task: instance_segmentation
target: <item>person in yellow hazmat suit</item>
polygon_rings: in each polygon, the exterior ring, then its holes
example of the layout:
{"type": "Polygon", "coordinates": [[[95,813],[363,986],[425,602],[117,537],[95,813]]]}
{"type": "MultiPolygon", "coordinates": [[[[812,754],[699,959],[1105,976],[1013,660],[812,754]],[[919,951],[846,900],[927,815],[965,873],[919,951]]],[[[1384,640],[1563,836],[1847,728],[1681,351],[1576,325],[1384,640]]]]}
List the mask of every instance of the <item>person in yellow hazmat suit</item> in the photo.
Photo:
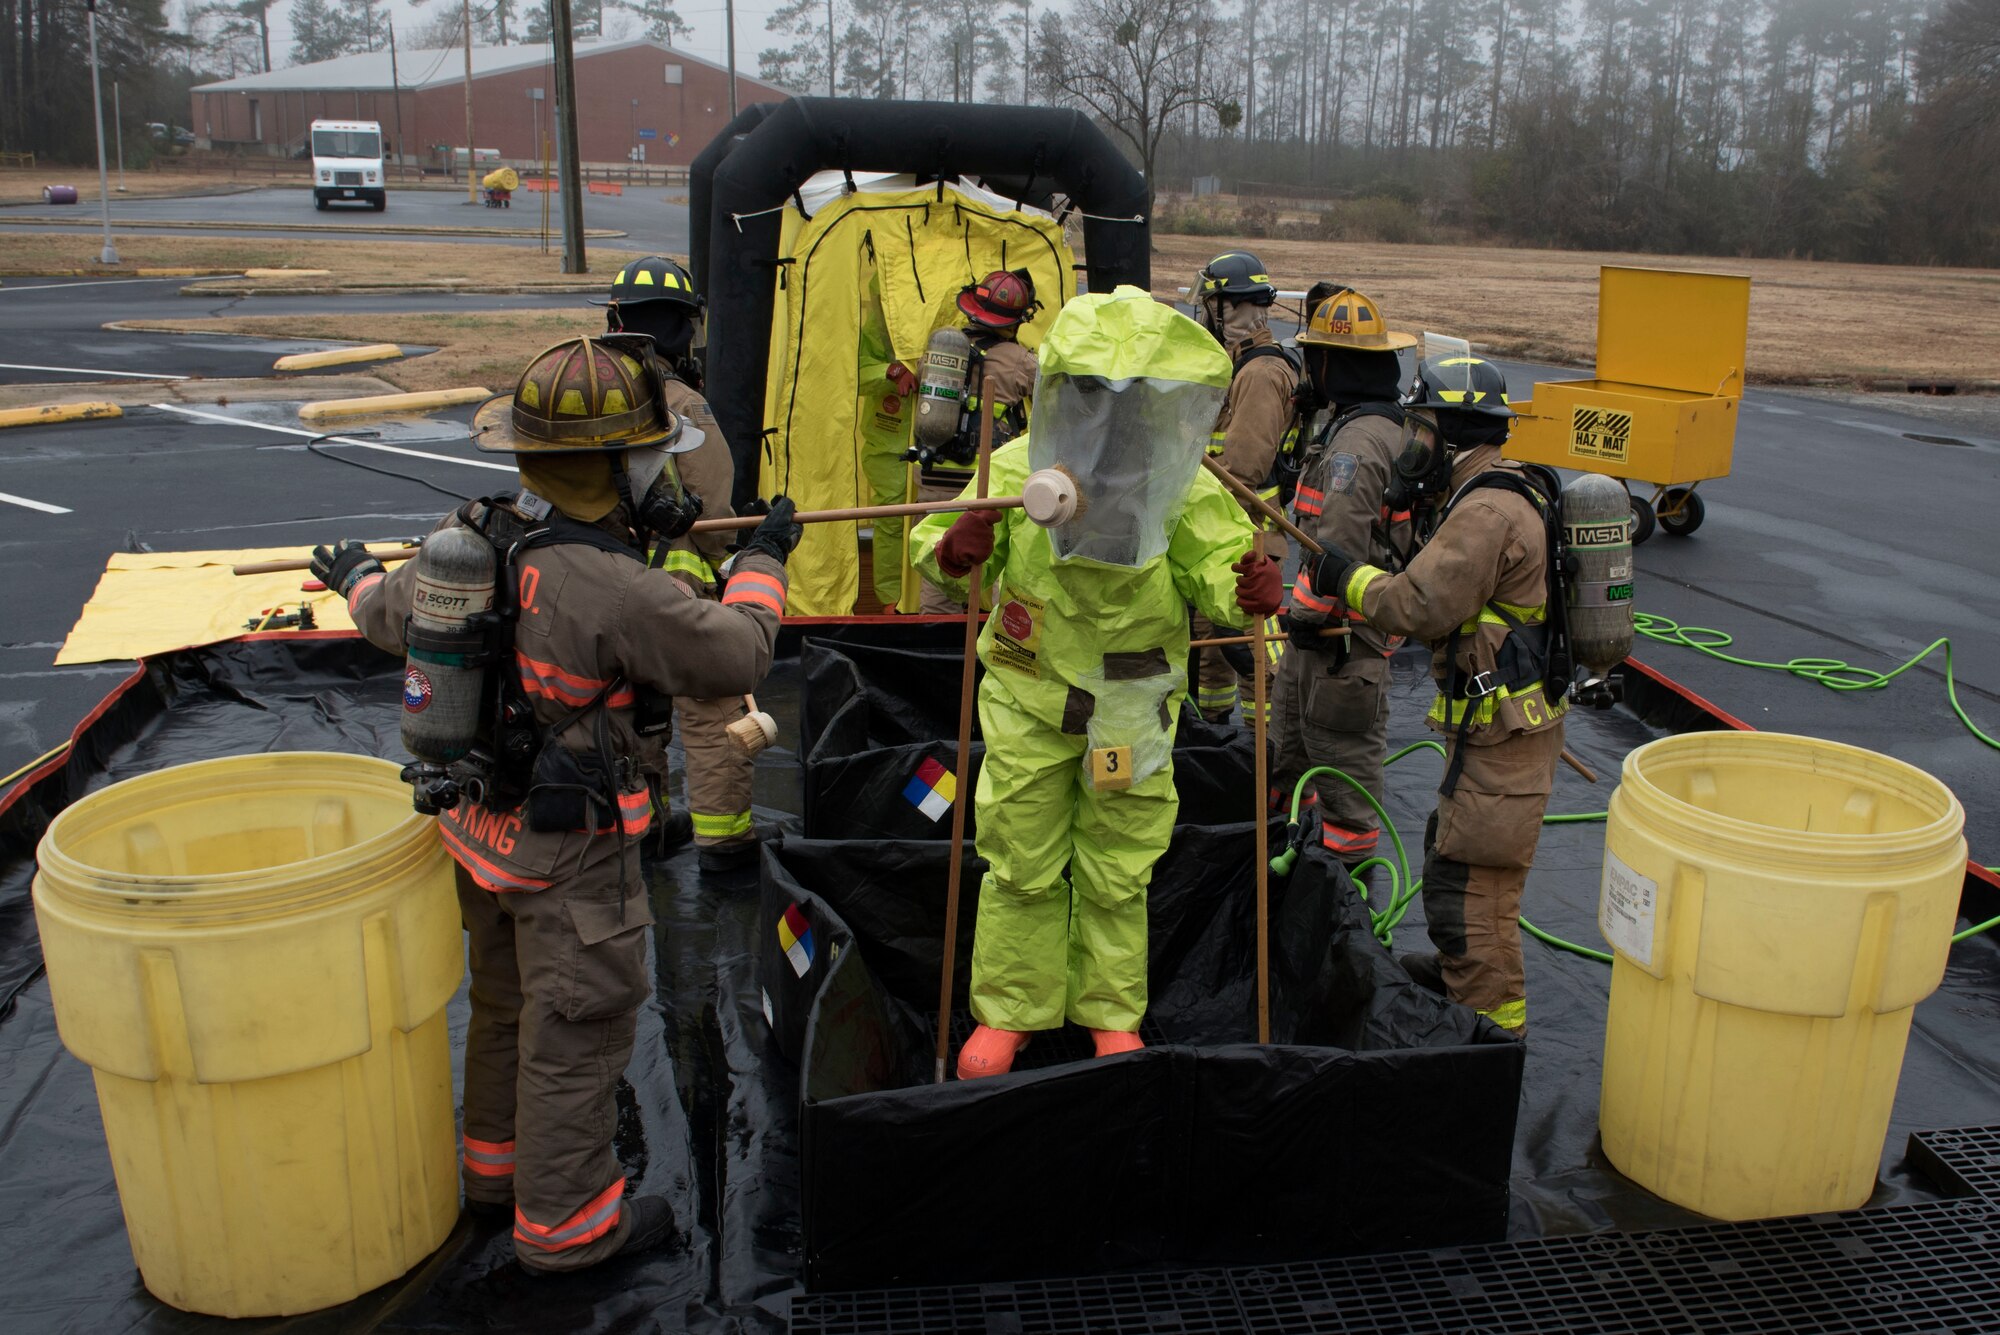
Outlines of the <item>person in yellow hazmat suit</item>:
{"type": "Polygon", "coordinates": [[[1230,380],[1229,357],[1195,322],[1130,286],[1074,299],[1059,315],[1043,343],[1031,431],[992,454],[990,494],[1017,494],[1031,471],[1058,468],[1074,481],[1080,502],[1071,518],[1042,530],[1017,509],[932,515],[913,531],[913,562],[922,575],[961,600],[976,563],[998,592],[978,647],[986,669],[977,700],[986,753],[975,795],[978,850],[990,865],[980,892],[970,986],[976,1029],[959,1056],[958,1075],[967,1078],[1005,1072],[1030,1034],[1072,1021],[1093,1031],[1098,1056],[1135,1049],[1147,1001],[1147,890],[1153,865],[1167,847],[1178,808],[1171,767],[1175,725],[1186,684],[1189,604],[1224,626],[1248,626],[1277,609],[1282,593],[1279,564],[1253,553],[1254,531],[1239,504],[1200,466],[1207,436],[1230,380]]]}

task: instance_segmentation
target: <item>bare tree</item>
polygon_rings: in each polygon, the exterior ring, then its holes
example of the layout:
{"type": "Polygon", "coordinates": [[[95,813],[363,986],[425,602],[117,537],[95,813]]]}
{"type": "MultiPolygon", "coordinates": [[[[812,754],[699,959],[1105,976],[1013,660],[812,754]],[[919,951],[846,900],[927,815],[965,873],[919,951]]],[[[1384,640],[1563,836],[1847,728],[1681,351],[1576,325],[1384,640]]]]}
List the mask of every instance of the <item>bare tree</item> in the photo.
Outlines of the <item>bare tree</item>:
{"type": "Polygon", "coordinates": [[[1130,145],[1146,175],[1150,208],[1160,144],[1171,126],[1189,110],[1211,109],[1223,130],[1230,130],[1242,119],[1232,83],[1216,61],[1200,58],[1221,36],[1221,26],[1210,0],[1077,0],[1068,13],[1044,15],[1032,61],[1047,94],[1058,103],[1078,107],[1094,115],[1130,145]]]}

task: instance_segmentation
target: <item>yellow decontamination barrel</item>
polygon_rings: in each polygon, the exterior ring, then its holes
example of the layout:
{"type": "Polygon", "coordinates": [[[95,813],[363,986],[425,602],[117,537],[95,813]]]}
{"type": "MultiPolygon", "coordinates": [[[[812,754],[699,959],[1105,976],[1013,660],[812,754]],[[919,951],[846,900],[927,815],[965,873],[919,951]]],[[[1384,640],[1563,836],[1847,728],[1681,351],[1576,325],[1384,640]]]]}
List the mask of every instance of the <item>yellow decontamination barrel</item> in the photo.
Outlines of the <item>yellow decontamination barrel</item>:
{"type": "Polygon", "coordinates": [[[1725,1220],[1859,1208],[1873,1190],[1914,1007],[1942,980],[1966,865],[1963,809],[1949,788],[1911,765],[1863,749],[1812,738],[1766,733],[1706,732],[1661,739],[1629,753],[1609,809],[1598,923],[1614,952],[1599,1125],[1606,1156],[1625,1175],[1672,1202],[1725,1220]]]}
{"type": "Polygon", "coordinates": [[[517,172],[512,167],[502,167],[486,174],[481,181],[486,188],[513,191],[518,189],[520,184],[517,172]]]}
{"type": "Polygon", "coordinates": [[[341,1302],[402,1275],[443,1241],[459,1213],[446,1004],[461,979],[464,962],[451,869],[430,819],[417,816],[393,763],[359,756],[278,752],[188,764],[124,781],[77,801],[52,822],[40,846],[33,896],[61,1040],[92,1070],[132,1250],[148,1290],[174,1307],[230,1317],[297,1313],[341,1302]]]}

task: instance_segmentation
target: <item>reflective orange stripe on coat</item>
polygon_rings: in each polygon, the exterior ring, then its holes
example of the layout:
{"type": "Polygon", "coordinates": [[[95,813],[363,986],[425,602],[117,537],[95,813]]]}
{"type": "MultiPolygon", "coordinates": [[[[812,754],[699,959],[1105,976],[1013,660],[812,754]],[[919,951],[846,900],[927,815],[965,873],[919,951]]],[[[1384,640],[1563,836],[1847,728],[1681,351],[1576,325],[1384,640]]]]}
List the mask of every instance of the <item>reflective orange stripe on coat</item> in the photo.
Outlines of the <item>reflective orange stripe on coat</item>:
{"type": "Polygon", "coordinates": [[[652,817],[652,803],[650,790],[641,789],[635,792],[619,794],[620,821],[623,833],[629,837],[636,837],[644,833],[649,828],[652,817]]]}
{"type": "Polygon", "coordinates": [[[1348,855],[1371,851],[1376,847],[1380,831],[1372,830],[1361,832],[1351,831],[1326,821],[1322,816],[1321,839],[1323,847],[1337,854],[1348,855]]]}
{"type": "Polygon", "coordinates": [[[385,572],[378,572],[365,576],[355,584],[348,594],[347,602],[351,618],[362,595],[372,589],[386,578],[385,572]]]}
{"type": "Polygon", "coordinates": [[[447,821],[445,817],[457,817],[471,803],[462,800],[459,807],[442,815],[437,826],[440,838],[448,852],[482,889],[497,893],[544,890],[552,883],[548,880],[519,876],[501,869],[469,845],[447,821]]]}
{"type": "Polygon", "coordinates": [[[786,609],[786,586],[781,580],[760,571],[746,570],[732,575],[721,601],[725,605],[752,604],[764,607],[782,617],[786,609]]]}
{"type": "Polygon", "coordinates": [[[463,1165],[468,1172],[483,1177],[511,1176],[515,1170],[515,1141],[488,1142],[468,1136],[463,1136],[463,1165]]]}
{"type": "MultiPolygon", "coordinates": [[[[541,661],[517,650],[516,657],[522,689],[531,697],[541,697],[570,708],[580,708],[590,703],[613,680],[587,677],[570,672],[554,664],[541,661]]],[[[604,701],[610,708],[632,708],[636,702],[636,694],[628,685],[609,692],[604,701]]]]}
{"type": "Polygon", "coordinates": [[[1292,587],[1292,594],[1295,605],[1307,611],[1324,615],[1332,615],[1336,609],[1332,599],[1323,597],[1313,590],[1309,576],[1302,569],[1292,587]]]}
{"type": "Polygon", "coordinates": [[[622,1196],[625,1183],[621,1177],[566,1220],[550,1227],[533,1223],[517,1203],[514,1235],[515,1241],[549,1252],[562,1251],[592,1242],[610,1232],[618,1221],[622,1208],[622,1196]]]}

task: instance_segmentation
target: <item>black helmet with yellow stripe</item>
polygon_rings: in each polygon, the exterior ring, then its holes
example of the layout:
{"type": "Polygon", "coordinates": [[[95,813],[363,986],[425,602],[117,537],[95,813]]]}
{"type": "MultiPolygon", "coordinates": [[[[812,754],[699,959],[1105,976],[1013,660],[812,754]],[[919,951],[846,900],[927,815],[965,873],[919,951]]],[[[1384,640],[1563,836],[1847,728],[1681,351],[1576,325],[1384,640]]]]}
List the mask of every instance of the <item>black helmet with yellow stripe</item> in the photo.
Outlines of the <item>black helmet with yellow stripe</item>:
{"type": "Polygon", "coordinates": [[[1235,302],[1249,302],[1259,305],[1270,305],[1277,293],[1260,259],[1250,253],[1237,251],[1218,255],[1199,271],[1191,295],[1197,305],[1217,296],[1235,302]]]}
{"type": "Polygon", "coordinates": [[[691,273],[676,261],[658,256],[647,256],[625,264],[615,275],[606,301],[593,303],[616,307],[661,302],[683,307],[692,314],[698,314],[705,308],[705,299],[698,293],[691,273]]]}
{"type": "Polygon", "coordinates": [[[1508,404],[1505,375],[1489,361],[1468,355],[1426,358],[1420,362],[1417,375],[1403,401],[1403,407],[1463,412],[1504,419],[1518,416],[1508,404]]]}

